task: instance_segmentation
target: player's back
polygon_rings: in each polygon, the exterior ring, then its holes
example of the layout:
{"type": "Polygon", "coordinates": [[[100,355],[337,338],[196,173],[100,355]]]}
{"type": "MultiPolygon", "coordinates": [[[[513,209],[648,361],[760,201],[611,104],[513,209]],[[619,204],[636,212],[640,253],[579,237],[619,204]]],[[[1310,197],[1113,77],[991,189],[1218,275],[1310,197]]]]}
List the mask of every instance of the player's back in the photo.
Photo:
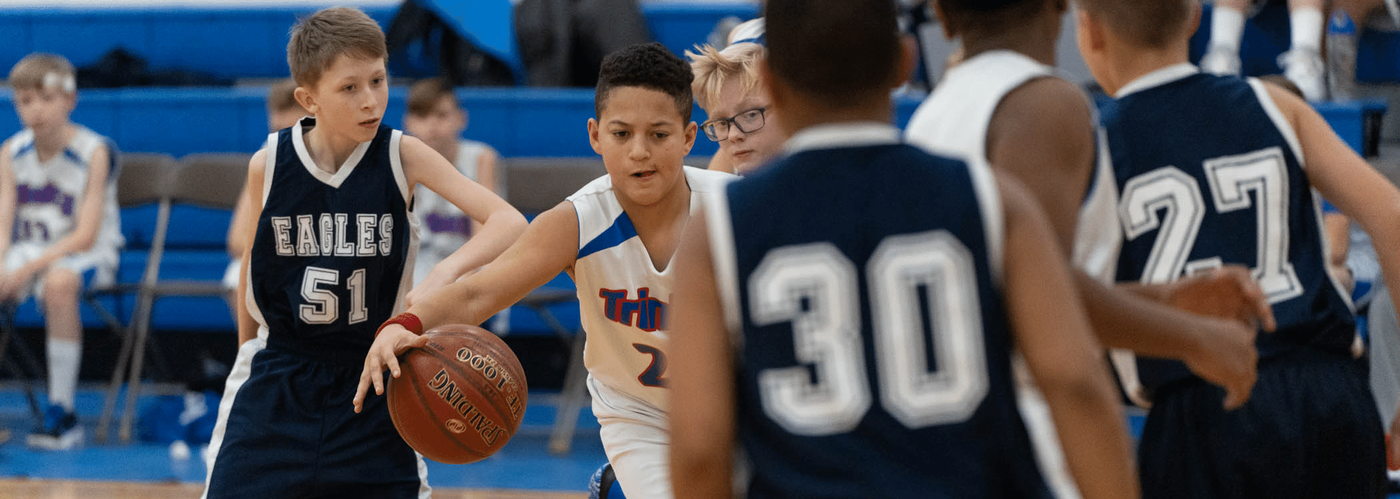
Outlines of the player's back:
{"type": "Polygon", "coordinates": [[[1012,342],[1004,312],[999,281],[1002,238],[1000,202],[989,170],[934,156],[898,142],[899,131],[884,124],[847,125],[803,130],[788,143],[792,152],[749,179],[733,184],[709,206],[718,272],[727,315],[732,329],[739,329],[738,432],[751,468],[747,497],[1046,497],[1015,402],[1009,365],[1012,342]]]}
{"type": "Polygon", "coordinates": [[[416,225],[408,215],[408,188],[399,159],[400,132],[381,125],[375,138],[360,145],[335,174],[320,170],[311,159],[302,138],[304,128],[314,126],[315,118],[307,118],[292,127],[270,135],[262,208],[250,257],[249,276],[250,311],[266,329],[268,346],[325,360],[362,363],[378,325],[397,312],[410,285],[408,269],[416,253],[416,225]]]}
{"type": "MultiPolygon", "coordinates": [[[[1226,263],[1250,267],[1272,306],[1278,324],[1276,332],[1257,337],[1261,361],[1306,347],[1348,355],[1356,332],[1350,300],[1326,270],[1319,202],[1302,167],[1304,160],[1295,134],[1259,81],[1203,74],[1186,64],[1151,74],[1120,90],[1119,99],[1104,106],[1104,119],[1121,194],[1119,208],[1125,239],[1118,264],[1118,279],[1160,283],[1226,263]]],[[[1147,386],[1157,386],[1189,375],[1180,363],[1139,359],[1140,375],[1147,386]]]]}

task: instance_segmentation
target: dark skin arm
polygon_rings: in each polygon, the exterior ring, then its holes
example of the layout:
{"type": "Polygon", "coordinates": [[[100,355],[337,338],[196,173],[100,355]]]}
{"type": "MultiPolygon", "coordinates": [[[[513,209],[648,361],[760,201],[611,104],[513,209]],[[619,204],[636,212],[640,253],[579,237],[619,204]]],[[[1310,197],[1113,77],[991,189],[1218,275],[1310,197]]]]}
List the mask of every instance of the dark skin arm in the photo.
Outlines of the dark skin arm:
{"type": "MultiPolygon", "coordinates": [[[[1176,286],[1144,289],[1141,295],[1120,292],[1076,268],[1072,277],[1079,288],[1096,336],[1105,346],[1128,349],[1142,355],[1183,360],[1196,374],[1227,389],[1226,406],[1232,408],[1244,403],[1255,380],[1254,317],[1272,330],[1273,316],[1259,289],[1244,268],[1229,268],[1188,279],[1176,286]],[[1228,320],[1199,316],[1172,309],[1163,303],[1179,305],[1191,312],[1210,313],[1228,320]],[[1208,310],[1191,309],[1190,304],[1212,304],[1208,310]]],[[[998,171],[1013,174],[1037,201],[1048,217],[1063,254],[1072,255],[1080,207],[1089,186],[1096,159],[1093,116],[1082,93],[1070,83],[1056,78],[1044,78],[1027,83],[1005,97],[991,120],[987,143],[987,156],[998,171]]]]}

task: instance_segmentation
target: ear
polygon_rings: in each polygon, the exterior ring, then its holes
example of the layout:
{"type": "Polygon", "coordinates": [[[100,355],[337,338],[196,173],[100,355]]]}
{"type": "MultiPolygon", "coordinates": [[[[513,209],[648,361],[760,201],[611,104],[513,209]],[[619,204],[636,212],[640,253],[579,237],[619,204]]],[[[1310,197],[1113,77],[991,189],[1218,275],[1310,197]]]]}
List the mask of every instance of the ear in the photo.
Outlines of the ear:
{"type": "Polygon", "coordinates": [[[299,86],[294,91],[294,98],[302,107],[312,115],[316,115],[319,110],[319,106],[315,103],[315,97],[306,88],[299,86]]]}
{"type": "Polygon", "coordinates": [[[895,76],[895,81],[891,82],[890,88],[898,88],[911,79],[918,66],[919,51],[917,39],[911,35],[903,35],[900,39],[900,52],[899,64],[895,76]]]}
{"type": "Polygon", "coordinates": [[[1189,33],[1195,33],[1200,26],[1203,10],[1202,4],[1198,2],[1193,2],[1191,20],[1185,25],[1189,29],[1189,33]]]}
{"type": "Polygon", "coordinates": [[[469,123],[469,114],[464,108],[458,107],[458,111],[457,115],[459,122],[457,129],[459,133],[465,130],[469,123]]]}
{"type": "Polygon", "coordinates": [[[696,122],[690,121],[685,128],[684,135],[685,142],[684,145],[685,154],[688,155],[692,149],[697,138],[698,126],[696,122]]]}
{"type": "Polygon", "coordinates": [[[1105,46],[1106,34],[1102,26],[1085,10],[1079,9],[1076,13],[1076,24],[1077,30],[1084,41],[1088,43],[1087,48],[1094,52],[1102,52],[1105,46]]]}
{"type": "Polygon", "coordinates": [[[953,27],[943,9],[941,0],[932,0],[929,4],[934,12],[935,16],[939,21],[942,31],[946,39],[950,40],[954,39],[957,35],[956,31],[953,27]]]}
{"type": "Polygon", "coordinates": [[[599,128],[599,124],[595,118],[589,118],[587,124],[590,144],[595,153],[601,156],[603,153],[600,146],[599,128]]]}

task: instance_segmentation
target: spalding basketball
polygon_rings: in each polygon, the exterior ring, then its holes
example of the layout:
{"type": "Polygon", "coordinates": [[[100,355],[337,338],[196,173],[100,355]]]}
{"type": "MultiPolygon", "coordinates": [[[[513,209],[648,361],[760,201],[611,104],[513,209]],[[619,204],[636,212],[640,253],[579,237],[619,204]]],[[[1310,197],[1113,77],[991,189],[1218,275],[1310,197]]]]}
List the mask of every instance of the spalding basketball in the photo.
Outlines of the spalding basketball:
{"type": "Polygon", "coordinates": [[[467,325],[444,325],[424,333],[430,339],[425,347],[411,349],[399,357],[401,376],[396,378],[389,377],[386,396],[392,421],[401,437],[424,457],[447,464],[463,464],[482,460],[500,450],[519,428],[527,401],[527,383],[521,366],[515,355],[498,336],[481,328],[467,325]]]}

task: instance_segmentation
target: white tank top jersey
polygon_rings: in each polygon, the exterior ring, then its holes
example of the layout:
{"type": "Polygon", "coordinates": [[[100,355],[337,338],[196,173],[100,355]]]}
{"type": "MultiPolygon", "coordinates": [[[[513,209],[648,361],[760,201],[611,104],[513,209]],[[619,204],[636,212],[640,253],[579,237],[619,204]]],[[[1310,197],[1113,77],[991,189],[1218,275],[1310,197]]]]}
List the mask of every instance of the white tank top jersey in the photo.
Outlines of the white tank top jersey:
{"type": "MultiPolygon", "coordinates": [[[[669,262],[664,270],[657,270],[630,219],[618,202],[609,176],[603,175],[567,198],[576,211],[579,224],[578,255],[572,271],[580,305],[581,322],[586,332],[584,360],[590,376],[604,385],[664,411],[667,407],[666,378],[666,318],[673,288],[674,271],[669,262]]],[[[690,211],[691,216],[700,213],[702,200],[706,194],[719,191],[736,176],[725,173],[688,167],[682,169],[691,190],[690,211]]]]}
{"type": "MultiPolygon", "coordinates": [[[[438,194],[426,188],[416,188],[414,197],[413,212],[420,222],[419,236],[420,254],[428,257],[424,262],[430,264],[438,263],[430,259],[439,260],[462,246],[470,235],[471,221],[461,210],[438,194]]],[[[462,140],[459,144],[454,167],[467,178],[477,182],[478,174],[478,160],[484,151],[490,150],[489,146],[481,142],[462,140]]]]}
{"type": "Polygon", "coordinates": [[[46,161],[41,161],[34,146],[34,133],[27,128],[13,136],[6,152],[10,157],[17,190],[15,220],[12,236],[12,251],[42,250],[70,233],[76,228],[77,214],[83,202],[88,179],[89,165],[96,150],[104,144],[108,145],[109,158],[106,197],[101,224],[91,252],[114,252],[125,243],[120,230],[120,215],[116,197],[116,189],[118,172],[115,149],[106,138],[82,126],[77,126],[77,132],[62,151],[46,161]]]}
{"type": "MultiPolygon", "coordinates": [[[[986,152],[986,139],[992,117],[1003,99],[1014,90],[1035,79],[1058,76],[1056,69],[1013,51],[998,50],[980,54],[950,69],[929,98],[918,107],[906,130],[906,141],[935,153],[968,159],[969,168],[990,168],[986,152]]],[[[1103,129],[1099,127],[1096,108],[1085,96],[1089,109],[1094,112],[1091,124],[1096,133],[1096,156],[1092,181],[1081,205],[1076,227],[1073,263],[1105,284],[1113,281],[1121,235],[1116,212],[1117,191],[1103,129]]],[[[1043,475],[1057,497],[1069,499],[1081,496],[1069,474],[1047,404],[1032,379],[1019,353],[1014,366],[1018,382],[1019,408],[1033,441],[1043,475]]]]}

